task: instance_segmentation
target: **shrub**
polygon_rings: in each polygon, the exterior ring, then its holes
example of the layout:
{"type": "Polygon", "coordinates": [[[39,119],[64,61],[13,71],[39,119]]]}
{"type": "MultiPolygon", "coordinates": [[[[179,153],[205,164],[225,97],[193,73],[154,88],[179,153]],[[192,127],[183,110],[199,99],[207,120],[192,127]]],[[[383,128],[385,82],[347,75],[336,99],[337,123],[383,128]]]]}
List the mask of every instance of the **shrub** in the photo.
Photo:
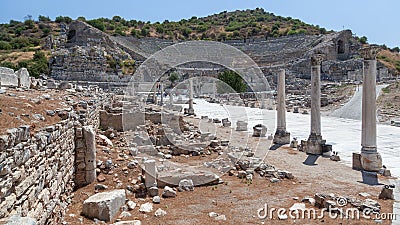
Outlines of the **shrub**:
{"type": "Polygon", "coordinates": [[[12,48],[12,47],[8,42],[4,41],[0,41],[0,50],[11,50],[12,48]]]}

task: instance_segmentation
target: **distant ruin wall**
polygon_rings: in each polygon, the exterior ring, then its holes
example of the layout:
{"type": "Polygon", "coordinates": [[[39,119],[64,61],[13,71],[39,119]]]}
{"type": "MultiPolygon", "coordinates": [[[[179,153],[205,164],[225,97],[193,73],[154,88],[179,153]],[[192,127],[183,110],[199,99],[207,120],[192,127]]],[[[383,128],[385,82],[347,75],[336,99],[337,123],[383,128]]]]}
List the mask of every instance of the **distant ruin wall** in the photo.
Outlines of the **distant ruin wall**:
{"type": "Polygon", "coordinates": [[[2,67],[0,67],[0,86],[11,87],[17,87],[30,88],[31,81],[29,75],[29,73],[26,68],[22,68],[16,72],[15,73],[13,69],[2,67]]]}
{"type": "Polygon", "coordinates": [[[75,144],[77,139],[76,134],[76,130],[88,125],[95,127],[99,127],[99,111],[103,104],[105,98],[101,98],[97,97],[94,101],[88,102],[88,108],[84,110],[64,112],[62,121],[54,125],[45,128],[33,134],[29,126],[22,126],[18,128],[9,129],[6,135],[0,135],[0,219],[6,217],[16,214],[23,216],[27,216],[36,220],[37,224],[60,224],[66,208],[71,199],[71,194],[76,184],[74,183],[76,166],[75,161],[77,153],[75,144]]]}

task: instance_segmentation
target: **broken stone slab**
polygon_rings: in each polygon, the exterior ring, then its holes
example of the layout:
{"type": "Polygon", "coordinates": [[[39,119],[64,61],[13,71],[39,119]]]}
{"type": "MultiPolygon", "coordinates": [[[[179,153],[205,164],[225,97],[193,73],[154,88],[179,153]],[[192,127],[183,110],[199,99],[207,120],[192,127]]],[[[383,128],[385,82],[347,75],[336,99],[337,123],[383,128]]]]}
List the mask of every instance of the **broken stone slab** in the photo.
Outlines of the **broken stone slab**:
{"type": "Polygon", "coordinates": [[[102,144],[104,144],[104,145],[113,147],[113,144],[109,138],[104,135],[100,134],[97,136],[102,140],[102,144]]]}
{"type": "Polygon", "coordinates": [[[159,191],[158,187],[151,187],[148,189],[148,193],[150,197],[158,196],[159,195],[159,191]]]}
{"type": "Polygon", "coordinates": [[[141,225],[141,221],[139,220],[133,220],[131,221],[122,221],[114,223],[113,225],[141,225]]]}
{"type": "Polygon", "coordinates": [[[127,204],[129,210],[133,210],[136,206],[137,204],[136,203],[132,201],[128,201],[127,204]]]}
{"type": "Polygon", "coordinates": [[[248,123],[247,122],[238,120],[236,124],[236,131],[247,131],[247,127],[248,123]]]}
{"type": "Polygon", "coordinates": [[[380,195],[379,193],[379,199],[384,199],[384,200],[388,199],[392,200],[396,199],[394,197],[394,189],[389,187],[390,186],[386,185],[382,188],[380,195]]]}
{"type": "Polygon", "coordinates": [[[360,207],[360,210],[363,211],[366,209],[370,210],[370,212],[380,212],[380,207],[381,207],[379,203],[376,201],[371,199],[367,199],[363,201],[360,207]]]}
{"type": "Polygon", "coordinates": [[[253,137],[265,137],[267,132],[267,128],[266,126],[261,124],[258,124],[253,127],[253,137]]]}
{"type": "Polygon", "coordinates": [[[176,192],[173,188],[166,186],[165,185],[162,195],[162,197],[167,198],[171,198],[176,197],[176,192]]]}
{"type": "Polygon", "coordinates": [[[153,203],[158,204],[160,204],[161,200],[162,199],[158,196],[154,196],[152,199],[153,203]]]}
{"type": "Polygon", "coordinates": [[[218,184],[220,181],[220,177],[215,174],[211,172],[198,170],[199,171],[182,171],[178,169],[177,170],[167,171],[160,172],[157,178],[157,182],[159,187],[170,186],[175,187],[179,186],[179,182],[182,180],[192,180],[194,186],[211,185],[218,184]]]}
{"type": "Polygon", "coordinates": [[[330,155],[330,160],[335,161],[340,161],[340,159],[341,161],[340,156],[336,155],[332,155],[331,157],[330,155]]]}
{"type": "Polygon", "coordinates": [[[144,213],[148,213],[152,211],[153,209],[153,204],[148,202],[149,203],[145,203],[141,205],[139,211],[144,213]]]}
{"type": "Polygon", "coordinates": [[[179,184],[178,190],[182,192],[183,191],[194,191],[194,185],[192,180],[184,179],[180,181],[179,184]]]}
{"type": "Polygon", "coordinates": [[[0,219],[0,224],[5,225],[35,225],[37,224],[35,220],[33,218],[27,217],[22,217],[18,215],[13,215],[12,217],[0,219]]]}
{"type": "Polygon", "coordinates": [[[156,177],[157,179],[157,174],[156,161],[154,160],[147,160],[144,162],[145,178],[145,186],[148,188],[153,187],[157,187],[157,182],[156,177]]]}
{"type": "Polygon", "coordinates": [[[312,205],[315,205],[315,201],[316,202],[314,198],[310,197],[304,197],[301,202],[308,203],[312,205]]]}
{"type": "Polygon", "coordinates": [[[86,217],[92,219],[98,219],[107,222],[111,221],[119,211],[120,207],[124,205],[126,197],[125,190],[121,189],[117,189],[109,192],[105,192],[96,194],[90,197],[83,202],[83,207],[82,214],[86,217]]]}
{"type": "Polygon", "coordinates": [[[160,208],[156,210],[155,215],[157,217],[162,217],[166,215],[167,214],[166,211],[165,211],[160,208]]]}

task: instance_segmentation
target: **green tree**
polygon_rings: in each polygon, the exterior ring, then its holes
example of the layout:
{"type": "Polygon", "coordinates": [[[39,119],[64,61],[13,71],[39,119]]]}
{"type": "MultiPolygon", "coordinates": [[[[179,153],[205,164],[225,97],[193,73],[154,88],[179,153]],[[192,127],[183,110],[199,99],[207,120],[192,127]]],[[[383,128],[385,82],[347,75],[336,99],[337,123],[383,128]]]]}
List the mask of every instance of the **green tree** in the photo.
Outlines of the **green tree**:
{"type": "Polygon", "coordinates": [[[51,19],[47,16],[39,15],[38,18],[39,22],[51,22],[51,19]]]}
{"type": "Polygon", "coordinates": [[[231,87],[237,92],[244,92],[247,90],[247,86],[244,81],[240,75],[233,71],[226,71],[224,72],[223,72],[218,75],[218,79],[222,81],[231,87]]]}
{"type": "Polygon", "coordinates": [[[70,17],[66,16],[58,16],[57,18],[56,16],[55,22],[60,23],[71,23],[72,21],[72,19],[70,17]]]}
{"type": "Polygon", "coordinates": [[[174,72],[173,72],[169,75],[168,80],[172,83],[173,83],[178,80],[180,79],[180,77],[178,73],[174,72]]]}
{"type": "Polygon", "coordinates": [[[359,40],[362,44],[366,44],[368,40],[366,36],[363,36],[359,38],[359,40]]]}
{"type": "Polygon", "coordinates": [[[80,16],[76,19],[79,21],[81,21],[86,22],[86,18],[82,16],[80,16]]]}
{"type": "Polygon", "coordinates": [[[91,20],[87,21],[87,23],[96,28],[102,31],[106,30],[105,29],[105,25],[104,22],[100,19],[93,19],[95,20],[91,20]]]}

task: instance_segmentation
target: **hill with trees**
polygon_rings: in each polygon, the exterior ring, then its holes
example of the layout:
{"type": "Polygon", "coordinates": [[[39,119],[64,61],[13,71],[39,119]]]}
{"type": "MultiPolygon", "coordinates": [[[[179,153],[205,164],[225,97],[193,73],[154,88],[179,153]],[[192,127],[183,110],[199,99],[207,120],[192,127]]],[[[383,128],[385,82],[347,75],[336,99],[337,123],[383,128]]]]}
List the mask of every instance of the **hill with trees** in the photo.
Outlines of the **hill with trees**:
{"type": "MultiPolygon", "coordinates": [[[[119,16],[115,16],[111,18],[101,18],[88,20],[83,17],[75,18],[89,24],[110,35],[117,36],[132,36],[138,38],[151,37],[181,41],[190,40],[204,40],[223,41],[235,39],[236,40],[244,40],[250,38],[267,38],[302,34],[309,35],[316,35],[332,32],[316,25],[307,24],[298,19],[287,17],[278,16],[268,12],[263,9],[257,8],[256,9],[240,10],[229,12],[225,11],[220,13],[200,18],[194,17],[177,21],[166,21],[152,23],[136,20],[128,20],[119,16]]],[[[60,32],[61,23],[69,23],[74,20],[67,16],[57,16],[53,22],[49,17],[41,15],[36,20],[28,15],[23,22],[12,20],[6,24],[0,24],[0,66],[7,66],[16,69],[26,65],[30,73],[35,76],[42,71],[34,70],[39,63],[34,58],[35,53],[41,57],[47,58],[50,56],[50,52],[43,48],[46,39],[51,35],[57,36],[60,32]]],[[[398,73],[400,73],[398,55],[399,48],[388,49],[386,46],[381,46],[393,54],[385,54],[385,58],[378,58],[392,68],[398,73]]],[[[360,37],[359,40],[363,43],[367,42],[367,37],[360,37]]],[[[43,58],[40,58],[40,65],[44,65],[43,58]]]]}

